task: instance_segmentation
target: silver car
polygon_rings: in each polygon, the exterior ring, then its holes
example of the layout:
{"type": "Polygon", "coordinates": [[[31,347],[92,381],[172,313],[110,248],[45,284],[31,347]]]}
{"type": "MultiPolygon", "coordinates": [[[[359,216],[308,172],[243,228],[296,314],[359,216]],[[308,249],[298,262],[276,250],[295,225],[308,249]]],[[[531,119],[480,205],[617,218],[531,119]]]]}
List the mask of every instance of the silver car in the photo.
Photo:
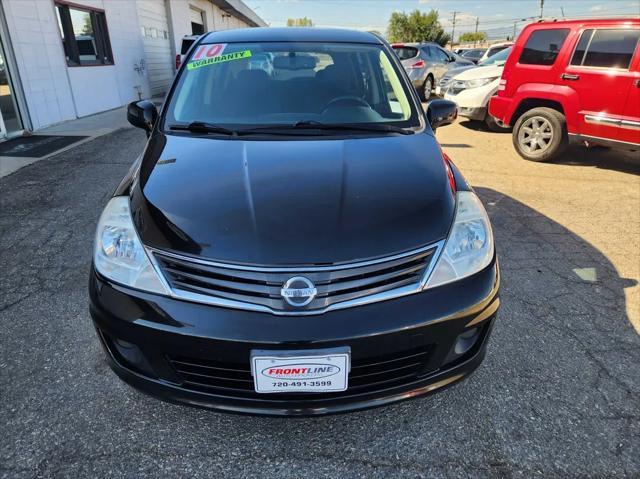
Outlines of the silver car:
{"type": "Polygon", "coordinates": [[[399,43],[391,45],[400,59],[411,81],[423,100],[427,100],[431,95],[434,87],[445,74],[448,70],[464,66],[473,66],[472,62],[464,59],[455,53],[445,50],[439,45],[435,43],[399,43]]]}

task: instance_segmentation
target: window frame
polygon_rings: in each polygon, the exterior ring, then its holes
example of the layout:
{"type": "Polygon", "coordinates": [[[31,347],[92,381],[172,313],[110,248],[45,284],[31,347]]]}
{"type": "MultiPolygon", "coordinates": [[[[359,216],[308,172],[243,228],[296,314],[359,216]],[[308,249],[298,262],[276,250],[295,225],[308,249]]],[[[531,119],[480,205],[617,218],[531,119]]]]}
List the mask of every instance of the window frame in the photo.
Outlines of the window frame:
{"type": "Polygon", "coordinates": [[[66,61],[68,67],[96,67],[111,66],[115,65],[115,61],[111,44],[105,10],[98,8],[82,5],[64,0],[54,0],[54,7],[56,10],[56,16],[59,17],[61,30],[61,40],[66,61]],[[88,13],[90,16],[95,44],[96,55],[102,59],[96,63],[82,63],[78,44],[71,20],[70,11],[72,9],[88,13]]]}
{"type": "MultiPolygon", "coordinates": [[[[426,116],[418,99],[417,94],[411,84],[403,79],[404,68],[397,54],[391,46],[383,44],[348,42],[328,42],[328,44],[345,45],[367,45],[375,48],[384,53],[400,83],[401,88],[409,105],[409,117],[405,120],[394,121],[395,123],[406,122],[410,125],[394,125],[403,128],[412,129],[416,133],[421,133],[425,131],[431,131],[427,126],[426,116]]],[[[167,124],[179,100],[176,96],[183,87],[188,70],[184,67],[177,74],[166,97],[157,122],[155,128],[166,134],[180,135],[183,133],[170,130],[167,124]]],[[[223,123],[232,127],[252,128],[262,125],[258,124],[223,123]]],[[[266,43],[286,44],[291,43],[308,44],[312,45],[319,42],[303,41],[298,42],[286,40],[266,43]]],[[[202,41],[206,35],[197,40],[197,46],[210,45],[214,43],[202,41]]],[[[225,45],[249,44],[260,43],[253,41],[244,42],[229,42],[225,45]]],[[[195,49],[190,49],[191,55],[184,60],[184,64],[188,63],[195,52],[195,49]]],[[[227,73],[226,82],[222,88],[227,87],[232,78],[227,73]]],[[[335,132],[337,136],[354,137],[350,134],[335,132]]],[[[220,137],[226,140],[236,140],[238,137],[220,137]]],[[[250,141],[254,139],[250,137],[239,137],[243,140],[250,141]]],[[[388,124],[391,120],[376,123],[388,124]]],[[[206,91],[214,91],[214,88],[210,88],[206,91]]],[[[272,139],[278,142],[278,136],[272,139]]],[[[264,141],[263,137],[255,141],[264,141]]],[[[295,137],[304,135],[291,135],[295,137]]]]}
{"type": "Polygon", "coordinates": [[[554,68],[558,61],[558,59],[562,57],[563,50],[569,39],[571,34],[571,28],[562,26],[555,26],[548,28],[533,28],[523,43],[516,62],[518,65],[531,67],[551,69],[554,68]],[[527,46],[534,35],[551,32],[559,32],[564,30],[565,34],[562,42],[558,47],[555,57],[551,63],[542,63],[522,62],[522,59],[527,49],[527,46]]]}
{"type": "Polygon", "coordinates": [[[606,26],[600,27],[591,27],[591,26],[581,30],[580,35],[574,45],[572,54],[569,60],[568,66],[574,68],[592,69],[601,70],[612,70],[625,72],[630,71],[635,57],[639,51],[640,40],[638,40],[634,48],[630,61],[626,68],[610,66],[605,66],[583,65],[586,59],[593,40],[598,31],[610,31],[627,30],[623,28],[606,26]],[[577,48],[584,34],[591,30],[591,34],[588,42],[586,45],[580,64],[572,64],[577,51],[577,48]]]}

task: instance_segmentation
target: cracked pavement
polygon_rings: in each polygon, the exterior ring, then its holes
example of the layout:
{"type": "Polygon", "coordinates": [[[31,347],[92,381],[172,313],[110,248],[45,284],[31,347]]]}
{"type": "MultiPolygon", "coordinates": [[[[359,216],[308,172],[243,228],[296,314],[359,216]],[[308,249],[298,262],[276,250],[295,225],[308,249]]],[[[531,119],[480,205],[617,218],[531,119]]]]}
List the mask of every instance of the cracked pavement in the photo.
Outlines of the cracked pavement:
{"type": "Polygon", "coordinates": [[[0,334],[0,478],[81,477],[209,477],[352,478],[424,477],[591,478],[640,476],[640,208],[640,159],[637,154],[572,147],[558,164],[535,164],[520,159],[513,150],[510,135],[482,132],[466,120],[437,131],[442,145],[479,193],[493,222],[502,271],[502,307],[483,366],[466,381],[433,395],[369,411],[314,419],[280,419],[230,415],[174,405],[142,395],[120,381],[108,368],[90,322],[86,286],[95,224],[102,207],[145,143],[144,133],[130,128],[97,139],[0,179],[0,334]]]}

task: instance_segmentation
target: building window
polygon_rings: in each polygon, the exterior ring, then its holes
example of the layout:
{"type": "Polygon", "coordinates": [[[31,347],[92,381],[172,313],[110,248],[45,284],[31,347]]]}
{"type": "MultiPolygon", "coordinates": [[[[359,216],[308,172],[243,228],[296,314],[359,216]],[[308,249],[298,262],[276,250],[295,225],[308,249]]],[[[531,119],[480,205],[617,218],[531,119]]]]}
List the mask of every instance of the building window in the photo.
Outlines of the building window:
{"type": "Polygon", "coordinates": [[[206,29],[206,20],[205,13],[200,10],[190,6],[190,15],[192,35],[201,35],[205,33],[206,29]]]}
{"type": "Polygon", "coordinates": [[[99,10],[61,3],[56,3],[58,22],[68,66],[107,65],[113,64],[113,57],[107,29],[105,13],[99,10]]]}
{"type": "Polygon", "coordinates": [[[532,33],[524,46],[522,53],[519,59],[519,63],[523,64],[542,65],[553,65],[560,51],[569,32],[569,29],[545,29],[535,31],[532,33]]]}

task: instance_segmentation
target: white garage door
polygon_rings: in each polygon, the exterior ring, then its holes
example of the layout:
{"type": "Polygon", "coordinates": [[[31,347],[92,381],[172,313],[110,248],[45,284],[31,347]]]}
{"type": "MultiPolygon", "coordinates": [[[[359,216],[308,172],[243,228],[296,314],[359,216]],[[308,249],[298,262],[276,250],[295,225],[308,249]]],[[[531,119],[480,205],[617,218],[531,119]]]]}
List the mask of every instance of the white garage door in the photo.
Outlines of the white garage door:
{"type": "Polygon", "coordinates": [[[173,77],[174,60],[172,56],[168,20],[166,9],[165,0],[137,0],[137,8],[147,65],[147,71],[152,95],[158,95],[166,92],[173,77]]]}

